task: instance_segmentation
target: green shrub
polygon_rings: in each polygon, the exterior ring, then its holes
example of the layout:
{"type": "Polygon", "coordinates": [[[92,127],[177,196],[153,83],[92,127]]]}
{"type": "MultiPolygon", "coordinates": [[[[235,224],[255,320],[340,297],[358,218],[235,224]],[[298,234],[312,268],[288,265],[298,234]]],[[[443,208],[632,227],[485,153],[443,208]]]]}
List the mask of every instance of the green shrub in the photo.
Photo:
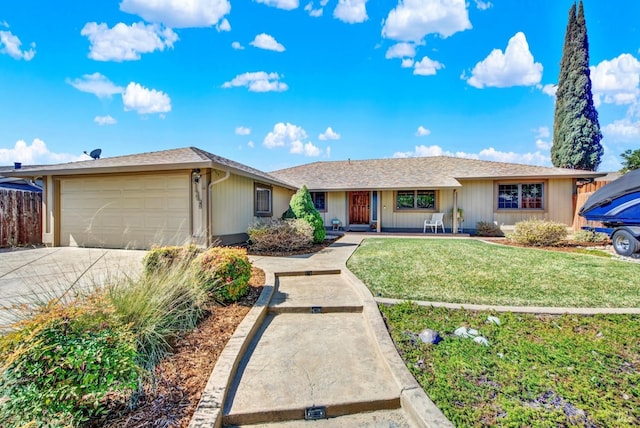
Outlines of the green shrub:
{"type": "Polygon", "coordinates": [[[476,226],[476,230],[475,234],[478,236],[487,237],[503,237],[504,234],[499,226],[493,223],[480,221],[476,226]]]}
{"type": "Polygon", "coordinates": [[[95,295],[83,301],[76,301],[68,305],[53,301],[39,310],[33,317],[21,321],[12,332],[0,337],[0,397],[6,397],[4,404],[0,399],[0,426],[77,426],[88,420],[105,414],[110,403],[126,403],[144,375],[135,362],[137,357],[135,339],[126,325],[113,316],[114,309],[103,295],[95,295]]]}
{"type": "Polygon", "coordinates": [[[195,269],[195,274],[201,287],[211,294],[214,299],[221,303],[227,303],[234,302],[247,294],[249,287],[248,282],[251,276],[251,265],[248,259],[246,250],[241,248],[215,247],[209,249],[198,256],[193,262],[195,269]]]}
{"type": "Polygon", "coordinates": [[[566,238],[568,233],[566,225],[559,223],[550,221],[533,219],[516,223],[514,232],[508,236],[509,239],[520,244],[530,246],[555,246],[561,243],[566,238]]]}
{"type": "Polygon", "coordinates": [[[201,251],[196,245],[187,245],[185,246],[174,246],[154,247],[144,256],[143,260],[144,272],[148,274],[156,272],[159,269],[166,269],[179,262],[189,262],[195,258],[201,251]]]}
{"type": "Polygon", "coordinates": [[[313,235],[314,231],[311,225],[306,221],[302,219],[295,219],[291,220],[275,220],[265,223],[259,223],[250,228],[248,232],[252,249],[260,251],[293,251],[308,247],[313,243],[313,235]]]}
{"type": "Polygon", "coordinates": [[[580,230],[575,232],[573,236],[573,240],[580,243],[589,243],[604,244],[609,241],[609,236],[605,233],[587,230],[580,230]]]}
{"type": "MultiPolygon", "coordinates": [[[[306,186],[304,186],[292,196],[290,204],[291,210],[295,216],[295,218],[302,219],[308,222],[314,228],[313,241],[315,243],[322,243],[326,235],[326,230],[324,226],[324,222],[320,214],[314,205],[309,192],[306,186]]],[[[286,212],[283,216],[287,215],[286,212]]]]}
{"type": "Polygon", "coordinates": [[[121,281],[108,286],[107,293],[116,310],[116,314],[129,325],[135,336],[139,353],[139,362],[143,367],[152,368],[171,350],[171,343],[180,333],[194,328],[203,315],[208,293],[199,285],[190,261],[185,259],[166,269],[158,269],[152,274],[143,275],[139,278],[127,281],[121,281]]]}

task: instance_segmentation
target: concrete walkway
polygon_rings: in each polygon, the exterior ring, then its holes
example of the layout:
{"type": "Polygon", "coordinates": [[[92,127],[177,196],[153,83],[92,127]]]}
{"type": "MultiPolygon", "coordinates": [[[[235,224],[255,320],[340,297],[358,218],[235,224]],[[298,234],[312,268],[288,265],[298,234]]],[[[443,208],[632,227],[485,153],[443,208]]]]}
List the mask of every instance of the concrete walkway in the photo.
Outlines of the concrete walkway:
{"type": "Polygon", "coordinates": [[[218,360],[190,426],[195,427],[227,426],[344,427],[449,427],[453,426],[429,399],[408,371],[397,353],[371,294],[365,286],[346,269],[346,261],[361,242],[363,235],[347,234],[337,242],[316,254],[290,257],[251,257],[254,265],[264,270],[267,278],[265,290],[259,301],[241,324],[218,360]]]}

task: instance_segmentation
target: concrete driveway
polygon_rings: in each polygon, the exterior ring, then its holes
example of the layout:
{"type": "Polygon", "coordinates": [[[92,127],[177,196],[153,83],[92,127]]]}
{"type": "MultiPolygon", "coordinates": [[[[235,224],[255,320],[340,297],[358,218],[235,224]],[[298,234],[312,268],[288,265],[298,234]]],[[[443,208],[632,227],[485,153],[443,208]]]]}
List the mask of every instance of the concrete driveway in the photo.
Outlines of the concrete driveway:
{"type": "Polygon", "coordinates": [[[75,292],[92,286],[101,285],[124,275],[135,276],[141,272],[141,261],[147,251],[64,247],[54,248],[0,249],[0,330],[15,319],[14,312],[5,308],[18,303],[31,303],[48,300],[63,295],[71,295],[75,292]]]}

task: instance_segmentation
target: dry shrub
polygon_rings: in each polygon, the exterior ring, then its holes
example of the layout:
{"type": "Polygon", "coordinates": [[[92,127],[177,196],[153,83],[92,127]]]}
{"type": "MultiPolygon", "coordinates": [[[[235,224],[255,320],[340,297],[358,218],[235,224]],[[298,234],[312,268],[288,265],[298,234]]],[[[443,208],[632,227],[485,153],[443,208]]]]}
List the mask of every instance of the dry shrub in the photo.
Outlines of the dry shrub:
{"type": "Polygon", "coordinates": [[[598,232],[594,230],[581,230],[574,233],[573,238],[574,242],[584,243],[605,244],[609,242],[609,237],[606,233],[598,232]]]}
{"type": "Polygon", "coordinates": [[[514,231],[507,238],[521,245],[534,246],[556,246],[566,239],[568,233],[566,224],[549,221],[533,219],[516,223],[514,231]]]}
{"type": "Polygon", "coordinates": [[[269,222],[257,224],[250,228],[248,232],[252,249],[258,251],[293,251],[308,247],[313,243],[314,235],[314,228],[306,221],[302,219],[289,219],[287,220],[273,220],[269,222]]]}
{"type": "Polygon", "coordinates": [[[475,234],[478,236],[487,237],[503,237],[504,234],[499,226],[493,223],[480,221],[476,226],[476,230],[475,234]]]}

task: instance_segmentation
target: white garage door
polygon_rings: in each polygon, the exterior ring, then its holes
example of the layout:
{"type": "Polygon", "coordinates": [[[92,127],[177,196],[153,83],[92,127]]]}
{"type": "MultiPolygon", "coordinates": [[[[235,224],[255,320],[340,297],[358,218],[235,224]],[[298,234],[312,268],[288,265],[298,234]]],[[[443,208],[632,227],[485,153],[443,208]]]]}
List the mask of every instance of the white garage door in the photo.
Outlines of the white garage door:
{"type": "Polygon", "coordinates": [[[84,246],[89,247],[145,249],[155,245],[181,245],[187,242],[190,235],[189,224],[190,176],[186,172],[181,174],[70,178],[61,180],[60,187],[60,245],[65,246],[84,246]]]}

